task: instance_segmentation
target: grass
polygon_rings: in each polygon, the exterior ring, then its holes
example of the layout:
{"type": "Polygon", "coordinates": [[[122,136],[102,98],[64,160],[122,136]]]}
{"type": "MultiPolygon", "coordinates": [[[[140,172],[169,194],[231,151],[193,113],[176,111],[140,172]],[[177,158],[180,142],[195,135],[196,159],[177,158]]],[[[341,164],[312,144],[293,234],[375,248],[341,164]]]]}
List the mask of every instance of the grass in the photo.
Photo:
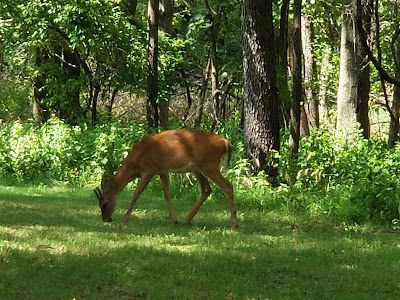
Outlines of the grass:
{"type": "MultiPolygon", "coordinates": [[[[236,232],[229,229],[229,215],[226,204],[218,192],[212,201],[206,202],[190,226],[170,224],[166,218],[167,213],[158,184],[153,184],[142,196],[129,224],[122,224],[121,219],[128,204],[131,192],[126,191],[120,196],[113,224],[102,224],[94,193],[89,189],[14,187],[0,186],[0,299],[220,299],[400,299],[400,236],[383,228],[368,226],[346,226],[320,220],[288,215],[279,211],[261,211],[245,206],[245,198],[239,201],[241,227],[236,232]]],[[[175,204],[178,216],[182,220],[190,207],[194,190],[176,194],[175,204]]]]}

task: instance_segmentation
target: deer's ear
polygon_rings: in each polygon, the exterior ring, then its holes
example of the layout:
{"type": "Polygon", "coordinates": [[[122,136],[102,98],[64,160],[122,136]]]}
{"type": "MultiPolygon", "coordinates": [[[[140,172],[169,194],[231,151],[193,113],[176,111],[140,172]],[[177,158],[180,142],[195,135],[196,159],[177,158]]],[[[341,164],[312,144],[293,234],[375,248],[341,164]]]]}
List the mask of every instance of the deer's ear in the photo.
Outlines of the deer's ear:
{"type": "Polygon", "coordinates": [[[96,188],[93,190],[98,200],[100,201],[101,197],[101,190],[98,188],[96,188]]]}

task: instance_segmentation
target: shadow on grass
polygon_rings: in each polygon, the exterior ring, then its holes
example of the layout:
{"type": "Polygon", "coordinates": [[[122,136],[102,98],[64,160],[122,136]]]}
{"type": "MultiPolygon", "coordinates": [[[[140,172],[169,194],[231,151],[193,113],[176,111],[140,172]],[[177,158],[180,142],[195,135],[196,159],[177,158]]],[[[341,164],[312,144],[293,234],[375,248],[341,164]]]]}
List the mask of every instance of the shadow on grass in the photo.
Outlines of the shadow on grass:
{"type": "MultiPolygon", "coordinates": [[[[241,227],[237,232],[228,230],[229,216],[225,201],[210,201],[204,205],[191,226],[171,225],[165,218],[166,210],[162,197],[155,197],[150,193],[141,198],[137,210],[128,225],[123,225],[120,221],[129,200],[130,192],[124,193],[119,201],[115,224],[107,225],[102,224],[96,201],[90,190],[34,190],[0,189],[0,226],[11,230],[1,232],[0,255],[0,299],[222,299],[397,299],[400,295],[400,262],[398,254],[399,237],[335,229],[329,225],[309,222],[297,223],[292,219],[275,212],[264,213],[241,207],[240,211],[241,227]],[[26,227],[30,228],[25,237],[18,237],[18,232],[26,227]],[[44,227],[49,229],[45,233],[41,232],[44,227]]],[[[175,199],[175,205],[181,220],[193,202],[175,199]]]]}
{"type": "MultiPolygon", "coordinates": [[[[0,186],[0,224],[4,226],[10,225],[17,226],[30,226],[34,225],[45,226],[69,226],[81,231],[109,231],[113,228],[139,234],[164,233],[186,234],[194,229],[229,229],[230,223],[230,215],[226,201],[224,197],[218,201],[209,201],[204,204],[190,225],[184,225],[180,222],[176,225],[171,224],[167,216],[167,210],[162,195],[145,193],[139,200],[128,224],[123,224],[122,219],[130,200],[132,191],[124,191],[117,202],[117,207],[112,224],[102,223],[96,198],[91,190],[81,189],[76,190],[54,189],[31,189],[19,191],[15,188],[2,190],[0,186]]],[[[260,215],[251,215],[239,208],[239,212],[241,231],[251,233],[255,232],[268,234],[271,230],[268,219],[260,215]]],[[[190,200],[179,198],[173,199],[179,222],[183,220],[194,204],[196,199],[189,196],[190,200]]],[[[279,231],[284,227],[290,232],[290,222],[286,220],[280,220],[279,231]]]]}
{"type": "Polygon", "coordinates": [[[133,240],[129,244],[122,247],[112,248],[105,252],[96,252],[84,255],[78,255],[70,253],[53,254],[51,250],[43,250],[32,253],[16,250],[10,251],[1,263],[4,268],[0,272],[3,279],[0,284],[3,299],[326,299],[330,298],[347,299],[395,299],[400,296],[398,278],[389,275],[399,275],[398,265],[386,266],[374,265],[374,270],[370,269],[369,261],[380,261],[382,253],[360,253],[358,257],[347,258],[323,255],[315,250],[307,249],[295,252],[272,246],[238,252],[228,248],[218,249],[217,244],[210,248],[188,249],[184,246],[168,248],[159,248],[153,245],[142,246],[133,240]],[[376,286],[378,275],[386,278],[380,285],[376,286]]]}

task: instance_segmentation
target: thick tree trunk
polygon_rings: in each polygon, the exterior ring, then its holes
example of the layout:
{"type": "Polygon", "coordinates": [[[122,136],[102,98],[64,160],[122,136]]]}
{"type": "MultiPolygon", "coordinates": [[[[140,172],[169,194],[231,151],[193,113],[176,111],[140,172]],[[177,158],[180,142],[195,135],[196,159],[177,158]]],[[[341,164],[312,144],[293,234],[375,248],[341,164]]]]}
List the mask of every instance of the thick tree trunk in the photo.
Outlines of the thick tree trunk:
{"type": "Polygon", "coordinates": [[[361,125],[365,137],[369,137],[368,101],[369,103],[369,71],[366,65],[366,60],[365,49],[363,49],[359,33],[355,25],[357,6],[357,0],[344,0],[342,28],[341,35],[341,47],[339,84],[337,100],[337,123],[336,127],[338,135],[343,137],[347,140],[351,142],[361,125]]]}
{"type": "Polygon", "coordinates": [[[158,94],[158,36],[159,14],[159,0],[149,0],[148,7],[148,21],[149,31],[148,38],[147,61],[148,72],[147,76],[147,121],[150,132],[151,131],[159,126],[159,118],[157,98],[158,94]]]}
{"type": "Polygon", "coordinates": [[[356,38],[355,34],[354,21],[356,13],[356,0],[344,0],[343,3],[344,3],[342,19],[341,41],[340,58],[340,66],[339,85],[337,99],[337,124],[336,126],[337,132],[340,136],[347,137],[351,139],[354,135],[354,130],[358,128],[356,117],[357,102],[358,96],[357,92],[359,73],[361,63],[360,58],[357,54],[356,48],[359,48],[355,44],[356,38]]]}
{"type": "Polygon", "coordinates": [[[277,168],[271,164],[270,155],[271,150],[275,150],[279,151],[279,135],[278,100],[275,63],[275,56],[274,39],[274,31],[272,17],[272,0],[244,0],[242,8],[243,36],[243,43],[244,89],[244,134],[246,155],[250,160],[254,173],[263,170],[274,180],[277,175],[277,168]]]}

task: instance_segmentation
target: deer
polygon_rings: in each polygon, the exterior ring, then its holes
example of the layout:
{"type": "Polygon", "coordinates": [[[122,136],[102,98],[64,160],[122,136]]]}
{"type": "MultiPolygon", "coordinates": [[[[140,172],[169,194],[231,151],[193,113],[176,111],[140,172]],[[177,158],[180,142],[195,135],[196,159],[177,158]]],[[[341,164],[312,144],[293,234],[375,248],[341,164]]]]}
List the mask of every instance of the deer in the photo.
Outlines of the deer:
{"type": "Polygon", "coordinates": [[[209,132],[190,129],[176,129],[174,130],[167,130],[145,137],[133,146],[114,176],[110,178],[103,177],[101,183],[101,189],[97,187],[94,191],[99,202],[103,222],[111,222],[118,196],[127,184],[135,179],[139,179],[128,208],[123,218],[124,223],[128,222],[138,198],[146,188],[153,177],[159,176],[162,184],[162,188],[170,220],[173,224],[177,224],[177,217],[172,203],[169,182],[169,173],[193,173],[200,185],[200,196],[184,220],[183,224],[189,224],[212,191],[209,180],[213,181],[226,195],[230,212],[230,221],[232,229],[238,228],[237,212],[234,200],[233,186],[221,173],[220,165],[224,156],[229,164],[232,153],[232,144],[222,136],[209,132]]]}

